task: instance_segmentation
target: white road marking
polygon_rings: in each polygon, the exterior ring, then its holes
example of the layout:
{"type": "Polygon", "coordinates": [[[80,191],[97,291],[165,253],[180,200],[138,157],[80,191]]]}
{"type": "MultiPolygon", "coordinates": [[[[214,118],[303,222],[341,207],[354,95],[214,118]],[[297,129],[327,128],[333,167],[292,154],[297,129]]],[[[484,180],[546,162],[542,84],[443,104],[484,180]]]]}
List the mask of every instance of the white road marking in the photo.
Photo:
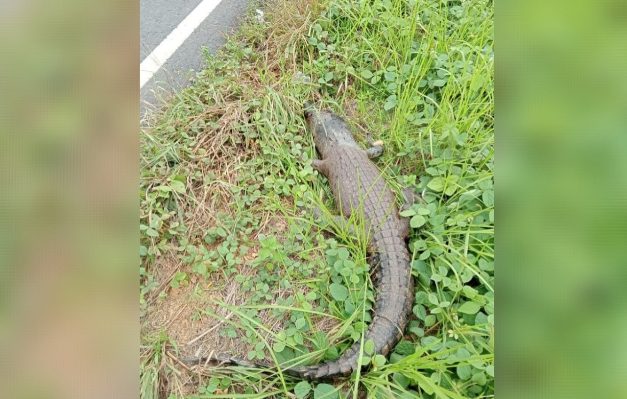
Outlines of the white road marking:
{"type": "Polygon", "coordinates": [[[168,35],[140,64],[140,88],[142,88],[195,30],[207,17],[222,0],[203,0],[197,7],[193,9],[177,27],[172,31],[168,35]]]}

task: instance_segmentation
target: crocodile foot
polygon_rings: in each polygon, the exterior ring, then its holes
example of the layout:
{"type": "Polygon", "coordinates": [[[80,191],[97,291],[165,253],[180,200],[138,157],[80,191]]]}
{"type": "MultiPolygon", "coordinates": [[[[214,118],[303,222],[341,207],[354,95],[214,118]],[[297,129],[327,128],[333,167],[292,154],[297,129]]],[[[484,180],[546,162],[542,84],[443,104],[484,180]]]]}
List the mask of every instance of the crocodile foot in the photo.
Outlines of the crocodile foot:
{"type": "Polygon", "coordinates": [[[366,155],[367,153],[368,158],[373,159],[378,157],[382,155],[384,149],[383,145],[383,141],[378,140],[380,141],[373,142],[371,147],[366,150],[366,155]]]}

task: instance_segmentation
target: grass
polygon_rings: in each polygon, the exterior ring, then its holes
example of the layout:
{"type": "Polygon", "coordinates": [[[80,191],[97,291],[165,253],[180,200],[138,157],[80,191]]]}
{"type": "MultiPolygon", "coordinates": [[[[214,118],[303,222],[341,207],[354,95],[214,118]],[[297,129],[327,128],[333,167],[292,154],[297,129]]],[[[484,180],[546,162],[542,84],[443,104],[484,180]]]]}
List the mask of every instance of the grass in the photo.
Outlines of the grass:
{"type": "Polygon", "coordinates": [[[263,23],[251,18],[216,57],[208,56],[208,65],[191,87],[176,95],[142,132],[141,222],[142,397],[314,398],[367,397],[483,398],[494,396],[493,335],[494,331],[493,50],[493,5],[491,1],[274,0],[267,4],[263,23]],[[388,359],[373,355],[365,342],[361,362],[372,364],[369,372],[333,384],[303,382],[281,373],[281,367],[269,373],[243,367],[187,368],[177,361],[180,356],[222,352],[254,360],[266,359],[282,367],[291,364],[311,364],[335,358],[361,337],[370,319],[375,294],[370,281],[364,236],[354,236],[343,226],[328,226],[332,233],[321,230],[309,210],[318,205],[335,214],[333,199],[325,179],[310,167],[316,151],[304,124],[301,104],[310,99],[346,117],[364,148],[370,141],[383,140],[386,152],[376,163],[397,194],[407,186],[422,199],[403,212],[412,225],[409,243],[416,282],[414,314],[405,336],[388,359]]]}

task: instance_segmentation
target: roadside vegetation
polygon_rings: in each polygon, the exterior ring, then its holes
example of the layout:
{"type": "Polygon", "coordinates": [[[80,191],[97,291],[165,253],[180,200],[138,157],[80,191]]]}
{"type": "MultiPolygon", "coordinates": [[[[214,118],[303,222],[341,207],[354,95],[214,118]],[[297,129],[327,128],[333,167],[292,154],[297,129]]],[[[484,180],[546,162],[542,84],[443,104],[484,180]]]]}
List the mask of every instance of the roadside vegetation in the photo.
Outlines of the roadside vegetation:
{"type": "Polygon", "coordinates": [[[207,56],[208,68],[197,75],[194,85],[175,96],[141,133],[141,292],[141,397],[248,398],[488,398],[494,396],[494,234],[493,2],[484,0],[460,1],[418,0],[275,0],[265,3],[263,21],[253,16],[216,56],[207,56]],[[346,117],[361,145],[382,139],[386,151],[376,163],[401,200],[401,190],[409,186],[420,199],[402,214],[411,220],[410,248],[416,291],[412,319],[404,337],[388,359],[372,355],[365,344],[362,362],[372,364],[369,372],[334,383],[301,382],[276,369],[269,371],[240,367],[186,367],[179,358],[221,352],[252,360],[265,359],[280,365],[311,364],[336,358],[358,338],[369,323],[375,293],[370,282],[364,240],[335,225],[334,235],[320,229],[310,210],[318,203],[336,212],[326,179],[312,169],[311,160],[317,157],[310,133],[304,128],[303,105],[306,99],[346,117]]]}

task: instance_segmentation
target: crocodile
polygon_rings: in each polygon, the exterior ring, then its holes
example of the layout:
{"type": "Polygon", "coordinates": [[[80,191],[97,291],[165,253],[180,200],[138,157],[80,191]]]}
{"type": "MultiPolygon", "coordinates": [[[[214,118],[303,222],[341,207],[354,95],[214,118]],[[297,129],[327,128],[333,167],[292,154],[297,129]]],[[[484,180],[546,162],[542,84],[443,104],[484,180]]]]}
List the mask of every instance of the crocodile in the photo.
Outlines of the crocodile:
{"type": "MultiPolygon", "coordinates": [[[[316,109],[312,103],[305,103],[305,117],[321,159],[313,161],[313,167],[327,177],[337,206],[341,212],[335,219],[348,223],[348,217],[357,211],[361,213],[368,236],[368,252],[376,261],[376,272],[374,276],[375,300],[373,318],[364,335],[365,341],[372,340],[374,344],[374,353],[387,356],[402,336],[410,315],[414,297],[414,287],[409,254],[405,240],[409,230],[407,220],[399,216],[394,193],[390,189],[376,166],[370,159],[379,156],[383,151],[380,143],[366,150],[361,149],[354,139],[346,122],[334,113],[316,109]]],[[[282,373],[310,380],[336,379],[349,376],[358,368],[362,343],[359,339],[337,359],[309,366],[299,366],[283,369],[282,373]]],[[[274,367],[270,363],[254,362],[223,356],[214,356],[209,358],[196,359],[195,363],[212,361],[254,367],[274,367]]]]}

